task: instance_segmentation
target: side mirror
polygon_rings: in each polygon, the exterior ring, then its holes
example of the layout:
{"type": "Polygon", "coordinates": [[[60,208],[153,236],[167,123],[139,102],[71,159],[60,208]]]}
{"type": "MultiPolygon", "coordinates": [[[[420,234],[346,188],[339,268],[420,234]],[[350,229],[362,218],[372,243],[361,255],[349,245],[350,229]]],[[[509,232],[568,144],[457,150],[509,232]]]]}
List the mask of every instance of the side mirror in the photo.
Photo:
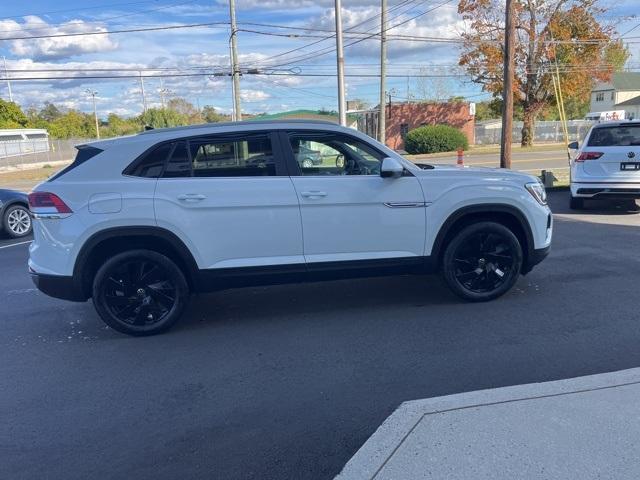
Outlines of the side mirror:
{"type": "Polygon", "coordinates": [[[576,141],[569,143],[568,148],[572,150],[578,150],[579,148],[579,143],[576,141]]]}
{"type": "Polygon", "coordinates": [[[383,159],[380,171],[380,176],[384,178],[397,178],[402,176],[404,171],[403,165],[396,159],[389,157],[383,159]]]}

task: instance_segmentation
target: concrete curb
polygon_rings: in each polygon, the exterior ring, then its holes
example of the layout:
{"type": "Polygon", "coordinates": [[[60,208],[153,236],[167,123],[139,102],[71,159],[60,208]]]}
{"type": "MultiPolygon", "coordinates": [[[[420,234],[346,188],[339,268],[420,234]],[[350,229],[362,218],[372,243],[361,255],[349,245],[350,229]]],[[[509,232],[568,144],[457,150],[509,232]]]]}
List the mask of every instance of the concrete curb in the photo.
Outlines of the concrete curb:
{"type": "Polygon", "coordinates": [[[456,410],[485,407],[498,404],[555,397],[570,394],[579,394],[640,383],[640,367],[616,372],[580,377],[564,380],[491,389],[405,402],[381,425],[345,466],[336,480],[373,479],[381,471],[422,419],[429,415],[450,412],[456,410]]]}

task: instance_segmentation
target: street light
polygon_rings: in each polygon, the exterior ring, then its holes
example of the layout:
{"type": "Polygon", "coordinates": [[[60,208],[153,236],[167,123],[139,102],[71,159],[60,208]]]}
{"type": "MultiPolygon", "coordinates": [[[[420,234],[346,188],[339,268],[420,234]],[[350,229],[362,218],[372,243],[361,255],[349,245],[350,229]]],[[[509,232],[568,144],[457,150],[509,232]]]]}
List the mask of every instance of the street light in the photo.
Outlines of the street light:
{"type": "Polygon", "coordinates": [[[92,97],[94,112],[95,127],[96,133],[96,139],[100,139],[99,125],[97,113],[96,100],[96,96],[98,92],[88,88],[84,91],[92,97]]]}

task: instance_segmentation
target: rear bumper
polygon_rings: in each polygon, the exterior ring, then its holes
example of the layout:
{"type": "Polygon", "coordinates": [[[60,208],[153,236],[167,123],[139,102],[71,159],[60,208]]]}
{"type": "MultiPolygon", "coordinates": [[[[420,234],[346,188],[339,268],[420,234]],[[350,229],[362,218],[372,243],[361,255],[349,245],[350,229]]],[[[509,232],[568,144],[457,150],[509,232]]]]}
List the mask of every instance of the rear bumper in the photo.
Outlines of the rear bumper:
{"type": "Polygon", "coordinates": [[[623,182],[625,183],[605,182],[602,183],[588,182],[583,183],[577,182],[571,184],[571,193],[573,197],[588,198],[640,198],[640,183],[623,182]]]}
{"type": "Polygon", "coordinates": [[[41,274],[30,272],[31,279],[37,288],[42,292],[49,296],[56,298],[72,301],[82,302],[86,301],[88,297],[84,293],[72,276],[62,276],[41,274]]]}

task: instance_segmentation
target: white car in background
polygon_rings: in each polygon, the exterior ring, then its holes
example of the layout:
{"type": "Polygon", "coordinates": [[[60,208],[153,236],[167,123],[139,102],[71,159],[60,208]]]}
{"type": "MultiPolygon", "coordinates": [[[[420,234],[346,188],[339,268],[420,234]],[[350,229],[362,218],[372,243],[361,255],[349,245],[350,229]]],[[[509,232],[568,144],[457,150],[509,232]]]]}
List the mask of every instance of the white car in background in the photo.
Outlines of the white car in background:
{"type": "Polygon", "coordinates": [[[569,148],[579,151],[570,162],[571,190],[570,209],[583,209],[585,199],[595,199],[620,198],[635,199],[640,198],[640,122],[626,121],[620,122],[608,122],[595,125],[590,130],[581,146],[576,142],[570,143],[569,148]]]}

